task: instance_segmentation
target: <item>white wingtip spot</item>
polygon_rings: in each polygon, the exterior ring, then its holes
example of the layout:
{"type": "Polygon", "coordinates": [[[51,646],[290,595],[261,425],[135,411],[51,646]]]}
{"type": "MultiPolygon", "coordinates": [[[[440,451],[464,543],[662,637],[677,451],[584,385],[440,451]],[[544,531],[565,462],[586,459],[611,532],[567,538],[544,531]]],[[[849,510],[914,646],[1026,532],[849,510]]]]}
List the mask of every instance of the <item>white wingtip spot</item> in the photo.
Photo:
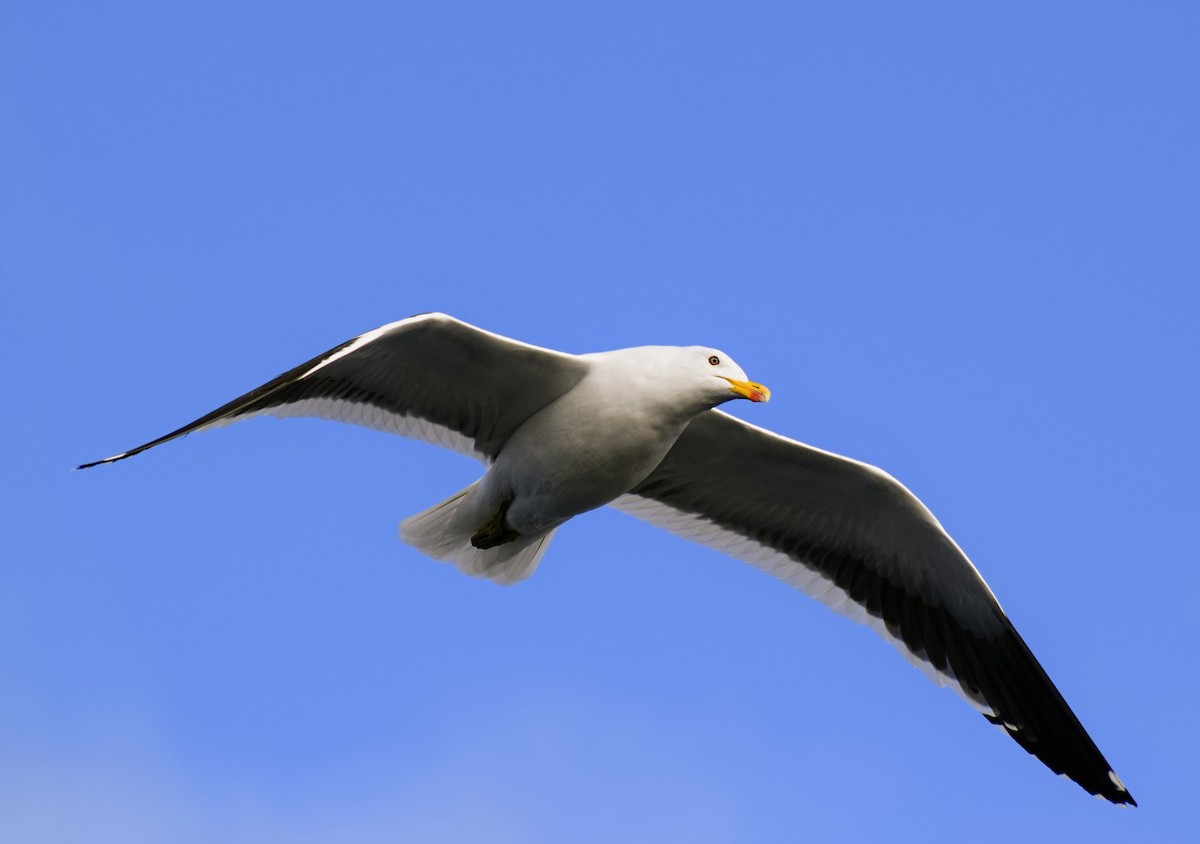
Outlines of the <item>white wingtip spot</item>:
{"type": "Polygon", "coordinates": [[[1128,793],[1129,792],[1115,772],[1110,770],[1108,773],[1108,777],[1115,787],[1124,792],[1128,793]]]}

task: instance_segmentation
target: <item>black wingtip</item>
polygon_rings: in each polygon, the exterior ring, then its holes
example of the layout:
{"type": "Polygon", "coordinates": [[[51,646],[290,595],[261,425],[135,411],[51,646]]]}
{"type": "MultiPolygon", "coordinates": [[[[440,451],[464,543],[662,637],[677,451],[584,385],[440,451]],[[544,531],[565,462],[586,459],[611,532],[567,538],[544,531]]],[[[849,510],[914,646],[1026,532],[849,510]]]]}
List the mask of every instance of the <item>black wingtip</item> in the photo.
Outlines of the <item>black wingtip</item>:
{"type": "Polygon", "coordinates": [[[1121,808],[1130,807],[1136,808],[1138,805],[1136,800],[1127,792],[1119,792],[1115,794],[1102,794],[1097,796],[1121,808]]]}
{"type": "Polygon", "coordinates": [[[1133,807],[1137,807],[1137,802],[1114,772],[1110,771],[1108,775],[1109,779],[1115,787],[1114,791],[1107,793],[1101,795],[1115,804],[1120,805],[1129,805],[1133,807]]]}
{"type": "Polygon", "coordinates": [[[95,461],[82,464],[75,467],[70,471],[76,471],[91,468],[100,465],[117,461],[129,455],[129,453],[125,453],[95,461]]]}

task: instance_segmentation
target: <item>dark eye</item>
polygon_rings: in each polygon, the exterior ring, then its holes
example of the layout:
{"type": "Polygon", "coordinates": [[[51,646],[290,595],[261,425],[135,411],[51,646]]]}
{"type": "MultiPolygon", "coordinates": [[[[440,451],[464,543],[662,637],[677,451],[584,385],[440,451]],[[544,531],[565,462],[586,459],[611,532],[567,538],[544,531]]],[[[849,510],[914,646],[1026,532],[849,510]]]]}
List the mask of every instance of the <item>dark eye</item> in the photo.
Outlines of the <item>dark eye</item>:
{"type": "Polygon", "coordinates": [[[716,366],[720,364],[720,359],[717,355],[713,355],[708,358],[709,365],[716,366]]]}

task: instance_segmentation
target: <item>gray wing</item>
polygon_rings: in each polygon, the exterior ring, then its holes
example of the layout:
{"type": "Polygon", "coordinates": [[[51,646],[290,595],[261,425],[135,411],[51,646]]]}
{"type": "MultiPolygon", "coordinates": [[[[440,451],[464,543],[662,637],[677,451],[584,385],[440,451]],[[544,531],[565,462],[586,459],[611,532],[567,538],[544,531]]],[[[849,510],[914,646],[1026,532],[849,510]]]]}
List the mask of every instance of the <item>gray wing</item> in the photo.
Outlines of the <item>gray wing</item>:
{"type": "Polygon", "coordinates": [[[752,564],[819,599],[840,612],[871,625],[935,681],[951,687],[1056,773],[1064,774],[1090,792],[1114,802],[1136,804],[1010,622],[977,570],[926,508],[900,483],[876,468],[798,443],[713,410],[695,418],[656,470],[632,492],[613,503],[619,509],[752,564]]]}
{"type": "Polygon", "coordinates": [[[515,429],[527,418],[569,390],[584,376],[588,364],[574,356],[539,348],[496,335],[441,314],[423,314],[386,325],[341,344],[177,430],[125,452],[77,467],[86,468],[123,459],[181,436],[258,415],[319,417],[357,424],[430,442],[490,463],[515,429]]]}

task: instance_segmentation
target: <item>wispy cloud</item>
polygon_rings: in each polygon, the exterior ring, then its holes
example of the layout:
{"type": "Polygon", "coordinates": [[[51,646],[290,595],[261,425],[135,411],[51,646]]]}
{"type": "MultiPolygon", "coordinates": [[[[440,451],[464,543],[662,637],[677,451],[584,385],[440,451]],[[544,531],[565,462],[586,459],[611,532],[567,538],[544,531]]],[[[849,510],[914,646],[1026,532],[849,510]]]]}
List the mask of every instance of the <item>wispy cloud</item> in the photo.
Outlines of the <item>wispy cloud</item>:
{"type": "Polygon", "coordinates": [[[379,760],[339,765],[326,782],[289,791],[273,781],[233,787],[177,757],[149,732],[113,725],[109,734],[73,743],[59,741],[27,746],[0,764],[0,840],[44,844],[111,842],[157,844],[193,842],[323,842],[465,842],[728,840],[733,809],[729,783],[717,766],[689,756],[687,724],[663,732],[661,720],[619,702],[560,697],[528,700],[510,708],[476,710],[433,765],[414,770],[411,760],[397,759],[394,771],[380,770],[379,760]],[[640,749],[637,758],[629,758],[589,724],[623,722],[640,749]]]}

